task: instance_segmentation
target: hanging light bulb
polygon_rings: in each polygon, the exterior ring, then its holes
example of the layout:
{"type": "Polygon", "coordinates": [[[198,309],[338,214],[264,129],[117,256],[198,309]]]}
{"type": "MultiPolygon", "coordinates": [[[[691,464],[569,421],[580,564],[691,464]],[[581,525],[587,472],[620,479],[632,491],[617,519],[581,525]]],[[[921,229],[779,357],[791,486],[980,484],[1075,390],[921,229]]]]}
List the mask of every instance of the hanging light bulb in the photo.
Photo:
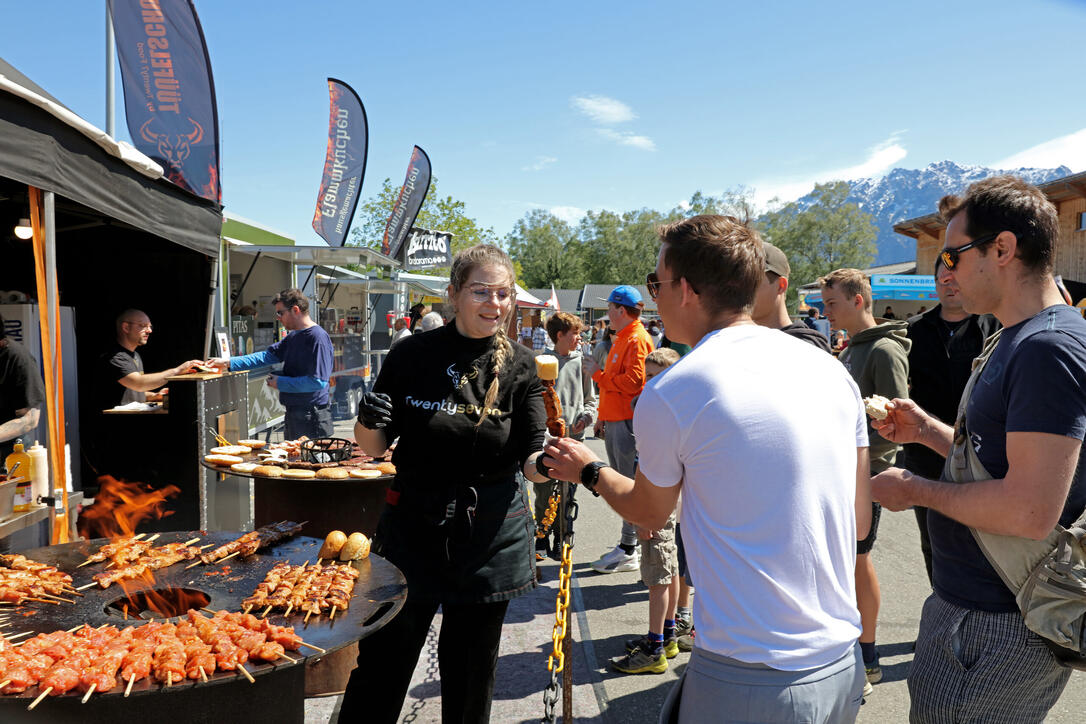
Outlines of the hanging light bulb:
{"type": "Polygon", "coordinates": [[[14,235],[20,239],[27,240],[31,238],[33,234],[33,228],[32,230],[30,219],[26,218],[21,218],[18,223],[14,228],[14,235]]]}

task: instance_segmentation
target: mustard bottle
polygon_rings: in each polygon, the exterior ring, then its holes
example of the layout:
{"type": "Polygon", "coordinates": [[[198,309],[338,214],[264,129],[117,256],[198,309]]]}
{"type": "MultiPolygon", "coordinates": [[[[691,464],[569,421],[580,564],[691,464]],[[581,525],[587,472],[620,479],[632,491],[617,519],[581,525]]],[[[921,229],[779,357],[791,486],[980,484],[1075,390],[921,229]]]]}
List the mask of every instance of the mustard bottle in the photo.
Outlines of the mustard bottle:
{"type": "Polygon", "coordinates": [[[10,479],[17,480],[13,512],[25,512],[31,509],[31,492],[32,460],[30,455],[24,451],[24,445],[20,439],[13,445],[13,451],[5,460],[5,465],[10,479]]]}

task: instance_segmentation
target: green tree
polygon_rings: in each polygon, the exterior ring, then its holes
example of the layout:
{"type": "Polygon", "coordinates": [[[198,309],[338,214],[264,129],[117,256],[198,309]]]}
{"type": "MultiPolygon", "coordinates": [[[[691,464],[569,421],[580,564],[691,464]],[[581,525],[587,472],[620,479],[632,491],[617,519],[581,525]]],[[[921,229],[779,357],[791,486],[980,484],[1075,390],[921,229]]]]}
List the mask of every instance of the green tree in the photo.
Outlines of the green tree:
{"type": "Polygon", "coordinates": [[[677,217],[650,209],[642,209],[619,214],[605,210],[588,212],[578,225],[577,234],[580,241],[587,282],[602,284],[642,284],[646,275],[654,269],[659,248],[657,229],[661,224],[677,217]]]}
{"type": "Polygon", "coordinates": [[[583,285],[586,279],[582,262],[580,246],[570,225],[544,209],[534,209],[517,221],[513,229],[505,238],[506,247],[510,255],[520,266],[518,277],[522,286],[529,288],[545,288],[552,284],[560,288],[575,288],[583,285]]]}
{"type": "MultiPolygon", "coordinates": [[[[466,204],[450,196],[440,197],[438,193],[438,178],[434,177],[414,226],[434,230],[453,233],[452,254],[479,243],[498,243],[498,236],[491,226],[485,228],[466,213],[466,204]]],[[[376,194],[360,201],[355,213],[355,224],[350,233],[347,245],[364,246],[381,249],[386,224],[400,192],[400,186],[394,186],[387,177],[376,194]]],[[[446,270],[429,270],[422,273],[445,274],[446,270]]]]}
{"type": "Polygon", "coordinates": [[[834,269],[848,267],[864,269],[875,259],[877,230],[872,215],[860,209],[858,205],[846,201],[850,186],[844,181],[816,185],[814,191],[815,202],[804,210],[798,202],[792,202],[764,215],[758,222],[765,240],[779,247],[788,257],[792,273],[789,292],[789,306],[796,304],[798,287],[811,282],[834,269]]]}

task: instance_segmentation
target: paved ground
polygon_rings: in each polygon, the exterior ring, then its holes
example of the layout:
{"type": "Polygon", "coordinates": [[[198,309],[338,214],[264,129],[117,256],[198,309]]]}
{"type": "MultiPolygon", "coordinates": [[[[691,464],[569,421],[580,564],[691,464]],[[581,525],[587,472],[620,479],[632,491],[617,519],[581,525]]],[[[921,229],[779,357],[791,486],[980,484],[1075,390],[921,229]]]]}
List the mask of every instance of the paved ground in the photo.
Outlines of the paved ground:
{"type": "MultiPolygon", "coordinates": [[[[689,656],[681,653],[665,674],[629,676],[610,671],[607,659],[620,654],[623,640],[647,630],[647,592],[636,573],[601,575],[591,570],[588,565],[617,542],[620,520],[600,498],[582,496],[574,558],[574,679],[573,708],[575,721],[610,724],[655,722],[661,703],[689,656]]],[[[905,685],[922,602],[928,591],[913,514],[884,514],[874,555],[884,595],[878,636],[885,678],[862,708],[858,722],[905,722],[908,714],[908,693],[905,685]]],[[[503,632],[492,718],[492,722],[537,722],[543,714],[542,691],[549,679],[546,662],[554,616],[557,566],[549,561],[543,564],[543,583],[536,591],[512,602],[503,632]]],[[[441,620],[437,618],[431,632],[431,641],[421,656],[402,714],[402,722],[440,722],[440,684],[436,677],[436,634],[441,620]]],[[[1086,689],[1082,673],[1076,673],[1047,721],[1059,724],[1077,722],[1086,708],[1086,689]]],[[[307,722],[335,721],[338,697],[328,697],[307,702],[307,722]]],[[[602,457],[602,441],[589,440],[602,457]]]]}

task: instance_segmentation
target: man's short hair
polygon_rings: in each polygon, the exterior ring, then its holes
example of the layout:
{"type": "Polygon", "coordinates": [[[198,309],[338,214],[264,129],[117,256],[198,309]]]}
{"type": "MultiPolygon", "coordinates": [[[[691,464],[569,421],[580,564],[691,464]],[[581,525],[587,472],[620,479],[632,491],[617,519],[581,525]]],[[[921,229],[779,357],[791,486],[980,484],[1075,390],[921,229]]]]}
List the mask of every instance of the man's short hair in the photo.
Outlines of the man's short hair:
{"type": "Polygon", "coordinates": [[[818,310],[816,308],[812,307],[810,308],[809,308],[807,313],[809,317],[813,318],[817,318],[818,314],[818,310]]]}
{"type": "Polygon", "coordinates": [[[559,311],[551,315],[548,319],[545,326],[547,332],[552,342],[557,343],[557,338],[559,334],[565,333],[572,329],[580,330],[583,326],[581,319],[571,313],[559,311]]]}
{"type": "Polygon", "coordinates": [[[711,215],[700,215],[661,226],[658,233],[662,243],[667,245],[663,260],[675,280],[685,279],[704,301],[710,312],[733,311],[749,312],[752,308],[757,289],[762,282],[765,266],[765,254],[762,241],[757,231],[731,216],[711,215]]]}
{"type": "Polygon", "coordinates": [[[872,310],[872,293],[869,279],[860,270],[852,268],[836,269],[825,276],[819,278],[818,282],[821,288],[830,288],[839,290],[847,297],[851,299],[857,294],[862,296],[866,310],[872,310]]]}
{"type": "Polygon", "coordinates": [[[681,358],[679,354],[674,348],[659,348],[650,353],[645,359],[646,364],[654,364],[663,369],[668,367],[676,362],[681,358]]]}
{"type": "Polygon", "coordinates": [[[614,303],[608,303],[610,304],[614,304],[615,307],[620,308],[625,310],[628,315],[633,319],[638,319],[642,313],[642,309],[638,307],[631,306],[614,303]]]}
{"type": "MultiPolygon", "coordinates": [[[[1055,207],[1040,189],[1020,178],[1010,175],[999,175],[978,181],[968,186],[962,196],[948,195],[940,199],[938,206],[939,214],[947,225],[960,212],[966,212],[967,222],[965,231],[971,240],[1008,230],[1018,238],[1016,256],[1026,268],[1038,274],[1050,274],[1054,264],[1055,249],[1059,238],[1058,214],[1055,207]]],[[[977,248],[980,254],[987,254],[986,244],[977,248]]]]}
{"type": "Polygon", "coordinates": [[[273,300],[273,304],[280,303],[289,310],[295,306],[299,308],[300,312],[304,314],[308,313],[309,306],[309,302],[301,290],[294,288],[288,288],[278,293],[273,300]]]}

